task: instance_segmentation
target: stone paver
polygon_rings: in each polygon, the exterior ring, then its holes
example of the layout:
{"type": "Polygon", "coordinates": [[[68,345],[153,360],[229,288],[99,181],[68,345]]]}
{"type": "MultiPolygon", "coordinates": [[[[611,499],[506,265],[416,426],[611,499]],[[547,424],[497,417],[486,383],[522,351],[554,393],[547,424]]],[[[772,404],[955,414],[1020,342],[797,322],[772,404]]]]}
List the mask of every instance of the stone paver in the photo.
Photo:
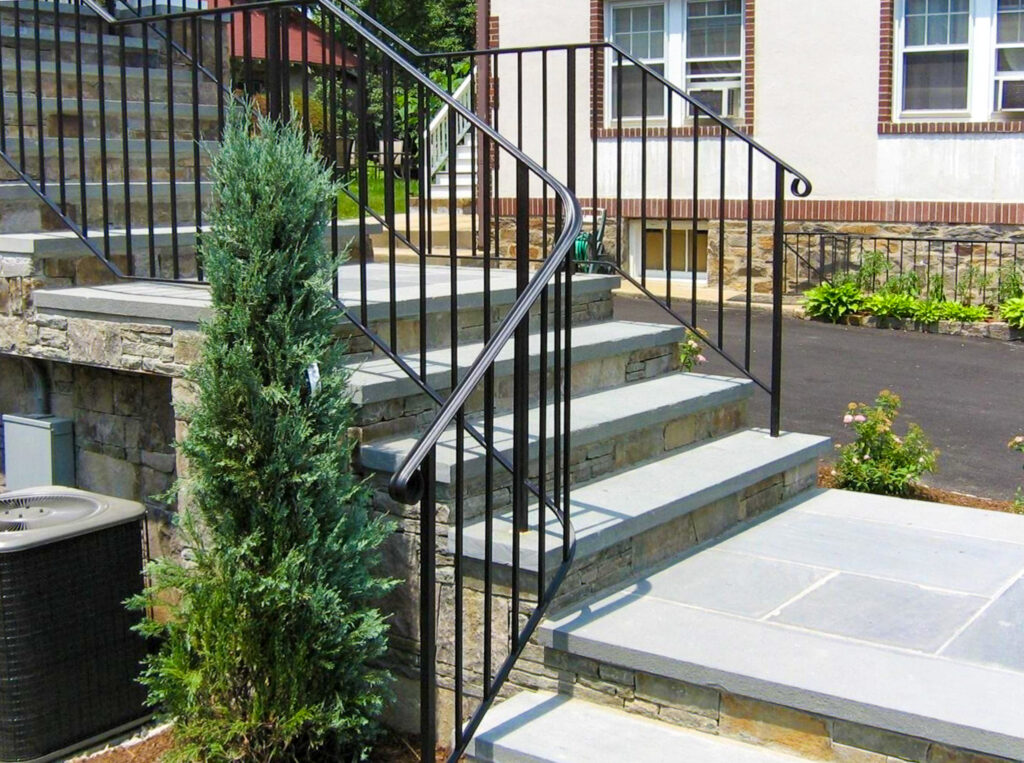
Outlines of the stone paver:
{"type": "Polygon", "coordinates": [[[879,643],[927,651],[935,651],[952,638],[967,619],[981,610],[989,601],[982,597],[924,589],[910,584],[847,574],[839,574],[782,609],[772,620],[813,630],[879,643]]]}
{"type": "Polygon", "coordinates": [[[540,642],[578,655],[811,713],[1013,759],[1024,759],[1024,532],[1024,518],[832,490],[815,490],[796,498],[775,513],[610,595],[558,615],[541,627],[540,642]]]}
{"type": "Polygon", "coordinates": [[[1018,579],[1007,591],[1000,596],[957,638],[941,653],[945,656],[1003,667],[1024,672],[1024,580],[1018,579]]]}
{"type": "MultiPolygon", "coordinates": [[[[991,595],[1000,589],[1010,577],[1024,569],[1024,546],[965,535],[875,523],[802,511],[785,512],[756,530],[724,541],[721,548],[791,561],[972,594],[991,595]]],[[[965,520],[962,527],[966,534],[971,530],[970,522],[965,520]]],[[[861,496],[861,501],[870,502],[870,496],[861,496]]]]}
{"type": "Polygon", "coordinates": [[[765,616],[832,573],[824,569],[722,551],[711,548],[646,578],[647,592],[659,598],[697,607],[754,618],[765,616]]]}

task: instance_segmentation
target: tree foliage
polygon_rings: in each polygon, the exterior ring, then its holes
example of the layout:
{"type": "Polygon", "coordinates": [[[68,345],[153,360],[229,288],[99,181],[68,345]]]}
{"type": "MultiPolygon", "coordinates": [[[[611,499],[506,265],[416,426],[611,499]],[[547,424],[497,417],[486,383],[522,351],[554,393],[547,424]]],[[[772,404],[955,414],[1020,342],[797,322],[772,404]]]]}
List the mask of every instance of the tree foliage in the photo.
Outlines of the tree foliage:
{"type": "Polygon", "coordinates": [[[151,565],[152,584],[136,605],[170,605],[170,618],[145,620],[143,631],[163,641],[144,673],[150,701],[175,719],[175,761],[308,761],[335,759],[363,745],[383,705],[388,676],[371,665],[386,649],[386,622],[373,604],[392,584],[372,573],[389,526],[371,512],[367,490],[351,471],[350,406],[340,347],[332,334],[338,318],[328,293],[335,264],[324,246],[325,224],[337,191],[323,165],[305,148],[299,128],[238,112],[232,115],[213,165],[215,202],[202,243],[202,261],[211,286],[213,318],[203,325],[204,349],[190,376],[199,391],[186,438],[179,446],[190,466],[181,487],[188,499],[181,525],[187,562],[159,561],[151,565]],[[320,384],[311,384],[309,369],[319,367],[320,384]]]}

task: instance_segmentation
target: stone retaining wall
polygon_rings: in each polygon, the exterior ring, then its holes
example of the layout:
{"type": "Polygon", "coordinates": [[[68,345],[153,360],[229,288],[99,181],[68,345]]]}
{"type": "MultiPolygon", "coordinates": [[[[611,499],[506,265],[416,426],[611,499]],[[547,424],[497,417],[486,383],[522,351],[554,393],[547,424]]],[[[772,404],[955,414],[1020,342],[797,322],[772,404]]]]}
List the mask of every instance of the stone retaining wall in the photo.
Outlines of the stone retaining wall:
{"type": "MultiPolygon", "coordinates": [[[[851,315],[843,318],[840,323],[844,325],[881,329],[887,329],[990,339],[1002,341],[1024,341],[1024,330],[1012,328],[1006,323],[997,321],[985,322],[940,321],[933,323],[924,323],[910,319],[895,318],[870,315],[851,315]]],[[[821,320],[807,316],[802,311],[797,315],[806,320],[821,320]]]]}

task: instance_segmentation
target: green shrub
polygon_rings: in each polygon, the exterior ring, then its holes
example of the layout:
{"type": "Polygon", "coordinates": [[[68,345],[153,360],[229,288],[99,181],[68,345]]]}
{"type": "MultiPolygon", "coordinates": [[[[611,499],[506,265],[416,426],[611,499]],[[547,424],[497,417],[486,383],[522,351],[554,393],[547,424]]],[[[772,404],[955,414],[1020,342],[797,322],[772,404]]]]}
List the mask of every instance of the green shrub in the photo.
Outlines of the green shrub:
{"type": "Polygon", "coordinates": [[[169,609],[170,618],[145,620],[141,631],[163,642],[143,672],[150,702],[175,720],[173,761],[291,761],[350,760],[359,755],[383,705],[389,677],[373,665],[386,653],[386,622],[374,604],[393,584],[372,573],[391,526],[372,513],[369,492],[352,471],[351,408],[340,345],[333,336],[339,317],[330,298],[330,284],[337,265],[322,243],[336,189],[324,165],[304,148],[301,128],[233,111],[213,163],[214,201],[200,255],[211,286],[213,318],[203,325],[203,355],[189,373],[199,393],[187,435],[178,447],[191,465],[180,487],[188,497],[180,523],[187,564],[163,559],[150,566],[152,584],[134,605],[169,609]]]}
{"type": "Polygon", "coordinates": [[[908,294],[897,292],[879,292],[866,299],[863,306],[867,311],[879,317],[908,318],[913,316],[918,300],[914,297],[908,294]]]}
{"type": "Polygon", "coordinates": [[[839,284],[824,283],[808,291],[804,300],[804,309],[809,317],[820,317],[836,323],[847,315],[856,312],[862,308],[864,297],[861,290],[855,283],[847,281],[839,284]]]}
{"type": "Polygon", "coordinates": [[[1018,329],[1024,329],[1024,297],[1018,297],[1007,300],[999,307],[1001,319],[1005,321],[1012,327],[1018,329]]]}
{"type": "Polygon", "coordinates": [[[1001,264],[998,270],[998,281],[997,298],[1000,303],[1014,299],[1024,297],[1024,272],[1012,260],[1001,264]]]}
{"type": "Polygon", "coordinates": [[[958,300],[965,305],[971,305],[975,298],[981,298],[991,287],[993,279],[992,274],[984,272],[981,267],[972,263],[962,269],[958,276],[954,291],[958,300]]]}
{"type": "Polygon", "coordinates": [[[928,324],[935,323],[942,319],[942,305],[946,303],[931,300],[919,300],[915,302],[912,314],[913,319],[921,323],[928,324]]]}
{"type": "Polygon", "coordinates": [[[981,305],[966,305],[953,301],[939,303],[940,319],[961,322],[973,322],[984,321],[991,317],[991,313],[988,307],[981,305]]]}
{"type": "Polygon", "coordinates": [[[925,296],[926,300],[937,302],[942,302],[946,301],[946,277],[941,273],[933,273],[928,278],[925,296]]]}
{"type": "Polygon", "coordinates": [[[876,250],[862,253],[861,261],[853,276],[853,280],[862,292],[870,293],[881,287],[888,279],[888,274],[890,263],[885,253],[876,250]]]}
{"type": "MultiPolygon", "coordinates": [[[[1014,513],[1020,514],[1024,514],[1024,488],[1018,487],[1015,493],[1011,508],[1014,513]]],[[[1024,435],[1017,435],[1008,442],[1007,446],[1012,450],[1022,453],[1024,453],[1024,435]]]]}
{"type": "Polygon", "coordinates": [[[917,272],[910,271],[901,275],[888,279],[881,287],[880,292],[886,294],[891,294],[908,295],[914,297],[919,297],[921,290],[921,279],[917,272]]]}
{"type": "Polygon", "coordinates": [[[864,492],[898,496],[906,496],[922,474],[935,470],[938,451],[933,449],[920,427],[910,423],[903,438],[893,432],[893,423],[899,414],[901,399],[888,390],[882,390],[876,399],[874,407],[859,403],[850,403],[847,412],[843,417],[844,424],[851,425],[857,434],[855,441],[840,448],[840,457],[834,471],[837,487],[864,492]]]}

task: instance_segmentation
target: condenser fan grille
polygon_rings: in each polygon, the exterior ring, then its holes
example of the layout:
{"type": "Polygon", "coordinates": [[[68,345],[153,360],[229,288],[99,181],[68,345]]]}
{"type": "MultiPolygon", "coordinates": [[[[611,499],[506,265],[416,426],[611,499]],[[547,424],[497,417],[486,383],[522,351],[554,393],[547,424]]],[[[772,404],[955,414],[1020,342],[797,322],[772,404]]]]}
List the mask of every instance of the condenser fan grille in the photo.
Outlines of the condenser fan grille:
{"type": "Polygon", "coordinates": [[[13,532],[71,524],[92,516],[104,508],[103,503],[90,497],[82,496],[37,494],[38,495],[9,497],[0,495],[0,532],[13,532]]]}

